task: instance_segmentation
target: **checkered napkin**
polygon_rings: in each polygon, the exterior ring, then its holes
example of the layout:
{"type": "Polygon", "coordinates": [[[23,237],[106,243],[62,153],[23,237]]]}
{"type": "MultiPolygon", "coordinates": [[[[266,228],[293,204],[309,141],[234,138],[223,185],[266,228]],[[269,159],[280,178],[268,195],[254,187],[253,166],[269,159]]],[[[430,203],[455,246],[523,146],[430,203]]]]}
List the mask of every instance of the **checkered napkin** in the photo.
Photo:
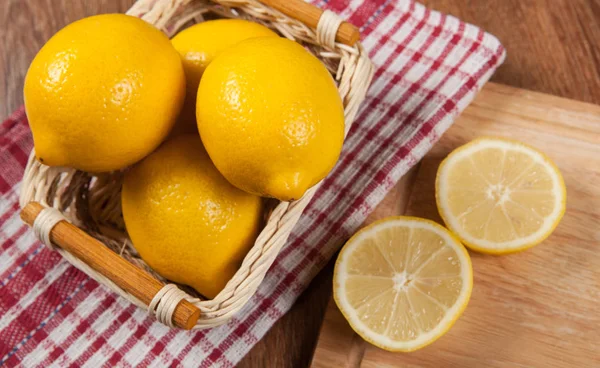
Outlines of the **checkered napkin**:
{"type": "Polygon", "coordinates": [[[361,28],[364,44],[377,68],[373,83],[346,141],[340,161],[312,201],[257,292],[245,308],[226,325],[208,330],[189,332],[169,329],[147,317],[146,312],[133,306],[70,265],[35,239],[33,233],[20,221],[17,200],[21,177],[32,142],[23,108],[15,112],[0,128],[0,365],[13,366],[129,366],[234,366],[291,306],[310,281],[399,179],[424,155],[468,104],[504,58],[504,50],[498,40],[480,29],[407,0],[322,0],[315,5],[331,9],[361,28]]]}

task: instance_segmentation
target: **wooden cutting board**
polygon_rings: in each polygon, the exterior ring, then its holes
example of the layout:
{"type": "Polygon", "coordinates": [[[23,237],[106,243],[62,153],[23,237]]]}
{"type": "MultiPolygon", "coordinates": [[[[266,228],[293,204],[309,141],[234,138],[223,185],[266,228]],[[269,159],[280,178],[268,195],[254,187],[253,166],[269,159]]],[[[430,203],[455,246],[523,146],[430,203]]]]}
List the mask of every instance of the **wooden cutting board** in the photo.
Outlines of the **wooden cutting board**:
{"type": "Polygon", "coordinates": [[[329,304],[312,362],[312,367],[533,367],[600,367],[600,107],[557,97],[489,83],[417,167],[410,171],[368,219],[367,223],[386,216],[401,214],[425,217],[442,223],[437,211],[434,198],[434,179],[439,162],[453,149],[479,136],[487,135],[509,137],[531,144],[549,155],[561,169],[567,188],[567,211],[556,231],[545,242],[525,252],[504,256],[488,256],[471,252],[474,272],[474,287],[470,302],[463,315],[448,333],[433,344],[413,353],[390,353],[368,344],[352,331],[332,300],[329,304]]]}

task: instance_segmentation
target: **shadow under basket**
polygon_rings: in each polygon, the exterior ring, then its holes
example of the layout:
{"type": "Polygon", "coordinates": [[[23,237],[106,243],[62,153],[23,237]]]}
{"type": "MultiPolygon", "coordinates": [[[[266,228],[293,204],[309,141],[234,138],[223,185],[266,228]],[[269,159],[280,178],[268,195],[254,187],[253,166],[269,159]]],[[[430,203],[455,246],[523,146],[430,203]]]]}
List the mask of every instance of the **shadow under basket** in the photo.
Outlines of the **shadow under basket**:
{"type": "MultiPolygon", "coordinates": [[[[34,227],[35,234],[45,243],[82,271],[138,306],[145,309],[163,323],[172,327],[201,329],[214,327],[225,323],[241,309],[254,294],[320,184],[308,190],[301,199],[291,202],[277,202],[270,213],[264,227],[234,276],[214,299],[206,300],[189,287],[174,284],[155,273],[139,256],[126,233],[122,216],[120,198],[123,174],[119,172],[92,174],[68,168],[49,167],[37,161],[32,150],[24,175],[20,197],[24,220],[34,227]]],[[[347,133],[364,98],[373,74],[372,64],[360,43],[356,41],[358,30],[329,11],[323,11],[300,0],[238,1],[140,0],[126,13],[141,18],[159,28],[170,37],[182,29],[206,19],[227,18],[240,18],[258,22],[299,43],[321,60],[335,78],[345,111],[345,129],[347,133]]]]}

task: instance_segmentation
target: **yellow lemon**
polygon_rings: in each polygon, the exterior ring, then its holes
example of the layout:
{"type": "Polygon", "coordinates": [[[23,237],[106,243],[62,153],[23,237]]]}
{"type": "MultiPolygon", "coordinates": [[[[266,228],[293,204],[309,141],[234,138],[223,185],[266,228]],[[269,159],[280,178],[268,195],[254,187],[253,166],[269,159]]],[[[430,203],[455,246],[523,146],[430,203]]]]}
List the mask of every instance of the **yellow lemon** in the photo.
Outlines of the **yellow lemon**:
{"type": "Polygon", "coordinates": [[[278,35],[266,27],[254,22],[238,19],[219,19],[196,24],[177,34],[172,40],[172,44],[181,56],[186,77],[186,96],[184,106],[178,122],[174,130],[181,132],[197,132],[195,113],[197,92],[201,77],[205,69],[220,52],[246,39],[264,36],[276,36],[278,35]]]}
{"type": "Polygon", "coordinates": [[[336,163],[342,147],[344,132],[344,114],[342,102],[333,79],[323,64],[299,44],[288,39],[272,37],[261,37],[243,41],[221,53],[206,69],[199,86],[196,112],[199,131],[206,149],[219,171],[234,185],[250,193],[271,197],[286,201],[300,198],[306,190],[325,177],[336,163]]]}
{"type": "Polygon", "coordinates": [[[523,250],[538,244],[548,237],[558,224],[565,211],[566,201],[566,188],[560,172],[554,163],[542,153],[531,147],[519,142],[500,138],[490,138],[486,137],[477,139],[455,150],[443,161],[438,170],[436,182],[436,196],[438,209],[448,228],[456,234],[469,248],[486,253],[501,254],[523,250]]]}
{"type": "Polygon", "coordinates": [[[67,166],[90,172],[99,172],[120,169],[136,162],[154,150],[168,134],[178,116],[185,94],[185,77],[179,56],[166,36],[151,25],[137,18],[120,14],[108,14],[85,18],[69,25],[54,35],[37,54],[30,66],[24,84],[25,107],[33,135],[36,154],[40,161],[51,166],[67,166]]]}
{"type": "Polygon", "coordinates": [[[334,300],[353,329],[368,342],[389,351],[414,351],[431,343],[446,333],[460,316],[466,307],[470,298],[473,282],[471,260],[465,248],[449,231],[432,221],[413,217],[390,217],[376,222],[362,229],[349,240],[339,254],[334,271],[334,300]]]}
{"type": "Polygon", "coordinates": [[[204,149],[198,135],[181,135],[165,142],[161,147],[126,173],[122,191],[122,210],[127,230],[134,246],[150,267],[167,279],[191,286],[206,297],[214,298],[236,272],[244,257],[255,241],[262,219],[262,199],[235,188],[217,171],[204,149]]]}

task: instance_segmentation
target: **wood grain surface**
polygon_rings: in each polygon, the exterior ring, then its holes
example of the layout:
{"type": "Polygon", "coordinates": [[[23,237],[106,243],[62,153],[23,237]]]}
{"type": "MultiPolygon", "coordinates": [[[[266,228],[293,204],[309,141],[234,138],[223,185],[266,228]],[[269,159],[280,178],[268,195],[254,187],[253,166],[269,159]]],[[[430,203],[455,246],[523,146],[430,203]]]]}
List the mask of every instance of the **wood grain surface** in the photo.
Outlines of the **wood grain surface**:
{"type": "MultiPolygon", "coordinates": [[[[504,64],[493,77],[492,81],[589,102],[600,103],[600,3],[596,0],[422,0],[424,4],[434,9],[446,12],[482,27],[497,36],[507,49],[508,57],[504,64]]],[[[23,79],[29,64],[38,50],[51,35],[70,22],[93,14],[126,11],[134,0],[76,0],[65,2],[46,0],[2,0],[0,4],[0,116],[4,117],[22,104],[23,79]]],[[[313,281],[291,310],[280,320],[242,361],[240,367],[306,367],[310,362],[320,326],[330,296],[332,262],[313,281]]],[[[400,186],[389,195],[401,193],[400,186]]]]}
{"type": "Polygon", "coordinates": [[[600,217],[600,187],[596,184],[600,178],[600,106],[581,103],[495,84],[488,84],[452,127],[421,162],[416,175],[404,178],[403,186],[420,190],[405,189],[391,202],[388,197],[370,217],[371,221],[386,216],[404,214],[428,218],[443,224],[435,205],[434,183],[438,165],[451,150],[475,137],[485,135],[510,137],[524,141],[542,150],[551,157],[560,168],[567,186],[567,212],[555,232],[541,245],[522,253],[505,256],[488,256],[470,252],[473,263],[474,283],[473,293],[466,311],[453,328],[442,338],[426,348],[410,354],[390,353],[370,345],[355,335],[333,302],[329,304],[313,361],[313,368],[338,367],[544,367],[594,367],[600,362],[600,328],[600,311],[597,306],[600,295],[600,265],[598,221],[600,217]],[[387,203],[408,202],[406,209],[392,208],[387,203]]]}
{"type": "Polygon", "coordinates": [[[474,275],[474,287],[470,302],[464,314],[450,331],[432,345],[410,354],[390,353],[366,343],[353,332],[333,302],[329,304],[312,364],[314,368],[339,367],[507,367],[595,367],[600,361],[600,310],[597,305],[600,298],[600,233],[598,224],[600,217],[600,106],[575,101],[490,83],[485,88],[413,171],[418,173],[404,178],[403,187],[417,190],[406,189],[387,198],[371,216],[369,221],[392,215],[404,214],[431,219],[442,224],[435,203],[435,176],[440,162],[451,150],[479,136],[502,136],[524,141],[545,152],[560,168],[567,187],[567,210],[563,219],[553,234],[540,245],[521,253],[503,256],[489,256],[471,252],[474,275]],[[408,203],[405,210],[389,205],[399,202],[408,203]]]}

